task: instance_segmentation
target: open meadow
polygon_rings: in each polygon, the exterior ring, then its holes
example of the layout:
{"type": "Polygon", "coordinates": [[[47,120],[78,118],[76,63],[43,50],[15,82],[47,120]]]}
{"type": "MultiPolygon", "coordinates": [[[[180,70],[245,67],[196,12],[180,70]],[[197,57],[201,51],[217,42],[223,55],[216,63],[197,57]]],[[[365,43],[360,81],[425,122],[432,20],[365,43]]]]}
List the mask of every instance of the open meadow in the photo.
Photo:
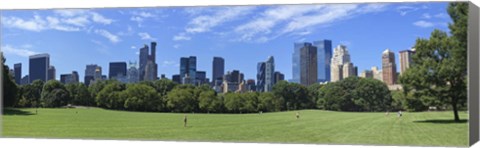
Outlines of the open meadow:
{"type": "Polygon", "coordinates": [[[255,114],[210,114],[154,113],[115,111],[96,108],[56,109],[38,109],[38,114],[35,114],[35,109],[7,109],[2,117],[2,136],[7,137],[61,138],[100,139],[145,140],[180,141],[202,141],[284,143],[342,144],[404,145],[427,146],[468,146],[468,130],[467,113],[461,111],[460,115],[462,122],[458,123],[452,122],[452,112],[426,112],[414,113],[404,112],[402,117],[398,118],[396,113],[391,113],[387,116],[383,113],[368,113],[338,112],[314,110],[301,110],[299,119],[294,118],[297,111],[255,114]],[[188,126],[183,128],[183,120],[185,114],[188,118],[188,126]]]}

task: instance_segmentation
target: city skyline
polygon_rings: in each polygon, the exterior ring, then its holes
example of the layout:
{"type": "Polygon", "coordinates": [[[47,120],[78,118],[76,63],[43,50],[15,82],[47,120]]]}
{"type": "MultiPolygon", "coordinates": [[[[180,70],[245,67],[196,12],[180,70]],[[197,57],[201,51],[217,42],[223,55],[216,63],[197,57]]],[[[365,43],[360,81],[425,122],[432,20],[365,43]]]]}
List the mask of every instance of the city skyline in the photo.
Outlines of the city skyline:
{"type": "MultiPolygon", "coordinates": [[[[428,37],[429,33],[435,28],[447,30],[446,23],[451,21],[445,11],[447,3],[414,3],[396,4],[388,3],[383,4],[302,5],[231,7],[192,7],[127,9],[121,8],[81,10],[49,10],[5,11],[2,15],[2,49],[5,53],[8,65],[12,68],[14,63],[22,63],[22,77],[27,74],[29,65],[27,55],[35,53],[50,53],[50,65],[55,66],[57,80],[60,75],[78,71],[82,82],[84,77],[85,66],[89,64],[97,64],[105,70],[109,68],[108,63],[115,61],[139,61],[137,53],[142,46],[153,41],[157,42],[157,48],[158,78],[163,73],[168,78],[178,73],[180,57],[197,56],[198,69],[206,72],[207,77],[211,80],[212,68],[211,62],[214,56],[225,58],[225,71],[239,70],[245,73],[245,79],[256,79],[257,63],[270,56],[275,57],[276,71],[282,72],[287,80],[292,79],[291,62],[291,56],[294,42],[306,42],[326,39],[331,40],[333,47],[344,43],[348,48],[353,61],[358,68],[359,73],[373,66],[381,67],[381,54],[384,49],[389,48],[399,57],[398,51],[410,49],[417,37],[428,37]],[[271,31],[279,31],[293,24],[300,25],[298,20],[302,20],[306,23],[312,22],[303,18],[320,16],[326,12],[345,8],[345,15],[350,16],[344,19],[333,18],[326,23],[318,23],[277,36],[267,33],[260,27],[258,32],[250,32],[241,33],[224,31],[230,29],[241,31],[242,26],[248,28],[248,24],[253,24],[259,20],[248,16],[253,16],[268,20],[274,19],[276,15],[268,15],[276,10],[300,10],[300,8],[309,8],[301,12],[294,12],[284,20],[273,21],[274,26],[264,26],[271,31]],[[207,18],[221,12],[229,12],[233,14],[240,15],[238,11],[247,13],[238,18],[217,18],[225,22],[218,22],[213,26],[203,26],[205,30],[194,30],[203,28],[200,23],[206,24],[202,18],[207,18]],[[86,19],[83,27],[77,26],[80,31],[75,31],[74,19],[86,19]],[[56,26],[45,22],[58,18],[59,22],[56,26]],[[38,28],[31,28],[25,23],[34,23],[38,28]],[[406,31],[385,32],[392,29],[406,31]],[[237,37],[245,40],[239,41],[232,41],[237,37]],[[388,21],[396,18],[395,25],[388,21]],[[185,19],[174,18],[185,15],[185,19]],[[61,38],[63,42],[53,42],[61,38]],[[318,11],[317,15],[309,14],[318,11]],[[123,16],[131,16],[123,20],[123,16]],[[99,56],[103,58],[91,58],[99,56]],[[230,25],[235,28],[226,27],[230,25]]],[[[103,75],[109,75],[104,70],[103,75]]]]}

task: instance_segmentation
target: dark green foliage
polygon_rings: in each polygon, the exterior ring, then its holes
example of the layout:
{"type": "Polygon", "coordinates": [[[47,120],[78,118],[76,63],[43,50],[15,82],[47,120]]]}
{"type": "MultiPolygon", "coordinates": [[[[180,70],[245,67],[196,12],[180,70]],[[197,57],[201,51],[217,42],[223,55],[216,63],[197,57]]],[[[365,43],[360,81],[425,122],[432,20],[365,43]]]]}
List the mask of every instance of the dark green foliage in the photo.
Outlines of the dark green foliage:
{"type": "Polygon", "coordinates": [[[273,90],[272,91],[274,95],[276,98],[280,98],[284,100],[283,108],[287,110],[309,109],[314,108],[316,102],[312,102],[312,99],[309,99],[309,95],[308,91],[306,87],[296,83],[290,83],[285,81],[281,81],[279,82],[273,86],[273,90]]]}
{"type": "Polygon", "coordinates": [[[198,107],[198,101],[195,97],[195,89],[191,87],[189,86],[191,85],[178,85],[180,86],[174,88],[173,90],[168,93],[166,102],[169,109],[174,112],[192,112],[197,111],[198,107]]]}
{"type": "Polygon", "coordinates": [[[389,111],[392,102],[392,98],[387,86],[382,82],[378,80],[374,79],[353,77],[349,77],[340,81],[327,84],[320,89],[319,95],[320,99],[319,101],[323,108],[327,110],[344,111],[389,111]]]}
{"type": "MultiPolygon", "coordinates": [[[[448,12],[453,21],[449,26],[452,36],[448,36],[447,33],[439,30],[434,30],[429,39],[425,39],[421,38],[417,39],[415,46],[416,52],[412,58],[414,65],[410,68],[400,77],[400,81],[404,86],[404,91],[413,93],[416,98],[427,105],[450,104],[454,114],[455,121],[460,121],[458,114],[458,109],[459,105],[465,104],[467,97],[467,82],[466,78],[467,72],[467,35],[468,3],[464,2],[457,3],[449,3],[448,12]]],[[[417,103],[420,101],[413,101],[417,103]]]]}
{"type": "Polygon", "coordinates": [[[109,109],[119,109],[123,110],[124,108],[125,98],[122,98],[121,95],[122,91],[125,90],[125,84],[121,84],[120,82],[116,81],[109,81],[105,86],[98,94],[95,99],[97,104],[97,106],[102,107],[109,109]]]}
{"type": "Polygon", "coordinates": [[[141,111],[161,111],[163,108],[163,102],[162,98],[159,97],[159,95],[153,87],[143,84],[131,84],[129,85],[128,85],[126,90],[121,93],[121,98],[125,100],[124,106],[126,110],[141,111]]]}
{"type": "Polygon", "coordinates": [[[41,95],[44,83],[44,82],[40,80],[36,80],[31,83],[32,84],[27,84],[20,87],[21,94],[20,92],[19,95],[20,100],[18,102],[16,106],[19,107],[40,107],[40,103],[41,95]]]}
{"type": "Polygon", "coordinates": [[[69,91],[72,101],[71,103],[75,105],[91,106],[95,106],[95,100],[91,95],[89,91],[87,86],[84,85],[86,84],[80,83],[73,83],[71,84],[66,84],[65,86],[68,91],[69,91]]]}
{"type": "Polygon", "coordinates": [[[3,55],[3,54],[4,53],[0,54],[2,64],[3,76],[2,80],[3,86],[3,105],[6,107],[12,107],[16,104],[17,100],[18,88],[17,84],[15,83],[12,77],[9,73],[9,67],[6,65],[5,64],[6,60],[3,55]]]}
{"type": "Polygon", "coordinates": [[[258,104],[257,108],[258,111],[267,112],[275,112],[280,111],[283,109],[282,106],[284,104],[284,100],[282,98],[278,98],[273,95],[273,93],[267,92],[265,93],[260,93],[260,95],[258,97],[258,104]]]}
{"type": "Polygon", "coordinates": [[[221,112],[223,109],[223,102],[222,97],[217,97],[216,92],[212,90],[208,90],[206,91],[202,91],[199,96],[199,102],[198,104],[201,111],[210,113],[211,112],[221,112]]]}
{"type": "Polygon", "coordinates": [[[61,107],[67,105],[71,100],[69,92],[68,92],[63,84],[56,80],[48,80],[43,86],[43,88],[41,94],[41,105],[44,107],[50,108],[55,107],[61,107]]]}

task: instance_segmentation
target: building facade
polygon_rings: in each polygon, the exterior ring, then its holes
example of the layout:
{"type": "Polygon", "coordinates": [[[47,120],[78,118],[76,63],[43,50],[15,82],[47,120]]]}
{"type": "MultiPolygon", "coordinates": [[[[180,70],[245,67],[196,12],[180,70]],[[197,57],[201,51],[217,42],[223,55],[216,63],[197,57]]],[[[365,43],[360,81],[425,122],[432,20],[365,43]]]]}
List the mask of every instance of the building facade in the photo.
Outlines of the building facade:
{"type": "Polygon", "coordinates": [[[319,41],[315,41],[313,42],[313,46],[317,47],[317,62],[318,60],[317,66],[317,70],[318,78],[317,82],[322,82],[320,83],[329,82],[331,79],[331,68],[332,48],[332,41],[330,40],[321,40],[319,41]]]}
{"type": "Polygon", "coordinates": [[[414,56],[415,50],[414,48],[410,50],[403,50],[399,52],[400,60],[399,58],[400,62],[400,74],[401,74],[407,70],[411,65],[413,63],[412,58],[413,54],[414,56]]]}
{"type": "Polygon", "coordinates": [[[388,49],[386,49],[382,54],[382,72],[383,82],[387,84],[388,85],[392,85],[396,84],[397,76],[395,60],[395,54],[391,51],[388,49]]]}
{"type": "Polygon", "coordinates": [[[345,45],[338,45],[334,50],[334,52],[331,61],[331,82],[335,82],[346,78],[352,76],[356,76],[355,67],[353,63],[351,62],[350,57],[349,51],[345,45]]]}
{"type": "Polygon", "coordinates": [[[19,85],[23,84],[21,83],[22,77],[22,65],[21,63],[17,63],[15,64],[14,65],[14,72],[15,82],[19,85]]]}
{"type": "Polygon", "coordinates": [[[300,84],[306,86],[308,86],[317,83],[318,79],[318,62],[317,57],[318,59],[317,52],[317,47],[313,46],[309,43],[308,45],[301,48],[300,51],[300,84]]]}
{"type": "Polygon", "coordinates": [[[187,84],[195,84],[196,74],[197,70],[196,69],[196,58],[195,56],[191,56],[189,57],[182,57],[180,60],[180,73],[181,79],[182,79],[187,76],[191,79],[187,84]]]}
{"type": "Polygon", "coordinates": [[[38,55],[33,55],[29,57],[29,82],[33,82],[35,80],[41,80],[45,82],[48,80],[48,72],[50,64],[50,58],[49,54],[36,54],[38,55]]]}
{"type": "Polygon", "coordinates": [[[114,79],[124,77],[126,77],[127,71],[127,66],[126,62],[110,62],[109,67],[109,79],[114,79]]]}
{"type": "Polygon", "coordinates": [[[217,85],[221,85],[223,80],[223,76],[225,73],[225,62],[223,58],[221,57],[213,57],[212,68],[212,75],[211,79],[214,86],[217,85]]]}

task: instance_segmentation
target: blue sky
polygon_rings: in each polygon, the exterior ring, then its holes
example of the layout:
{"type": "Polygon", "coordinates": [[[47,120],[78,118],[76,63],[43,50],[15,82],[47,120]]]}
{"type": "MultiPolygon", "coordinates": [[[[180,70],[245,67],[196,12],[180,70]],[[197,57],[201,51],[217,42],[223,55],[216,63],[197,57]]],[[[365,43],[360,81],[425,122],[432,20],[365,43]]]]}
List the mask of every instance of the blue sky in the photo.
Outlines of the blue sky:
{"type": "Polygon", "coordinates": [[[284,73],[286,79],[291,79],[291,59],[294,42],[310,42],[315,40],[330,39],[334,48],[339,44],[346,45],[351,55],[352,62],[359,68],[359,73],[374,66],[381,68],[381,54],[387,47],[396,53],[397,67],[399,67],[398,51],[411,48],[417,38],[427,38],[434,29],[448,31],[448,24],[451,20],[446,11],[448,3],[373,3],[369,4],[287,5],[243,6],[134,8],[30,10],[9,10],[1,12],[1,48],[7,59],[7,64],[12,68],[14,63],[22,63],[22,75],[28,75],[28,56],[37,53],[50,53],[51,65],[56,67],[58,80],[60,74],[70,73],[75,69],[83,79],[86,64],[97,64],[102,66],[104,76],[108,74],[108,63],[119,61],[138,61],[138,52],[140,47],[153,41],[157,41],[157,59],[159,74],[165,74],[169,78],[174,74],[179,74],[179,57],[190,56],[197,56],[197,69],[207,71],[207,78],[211,77],[213,55],[225,58],[225,71],[238,70],[244,73],[247,79],[255,79],[257,62],[266,61],[268,56],[274,56],[277,71],[284,73]]]}

